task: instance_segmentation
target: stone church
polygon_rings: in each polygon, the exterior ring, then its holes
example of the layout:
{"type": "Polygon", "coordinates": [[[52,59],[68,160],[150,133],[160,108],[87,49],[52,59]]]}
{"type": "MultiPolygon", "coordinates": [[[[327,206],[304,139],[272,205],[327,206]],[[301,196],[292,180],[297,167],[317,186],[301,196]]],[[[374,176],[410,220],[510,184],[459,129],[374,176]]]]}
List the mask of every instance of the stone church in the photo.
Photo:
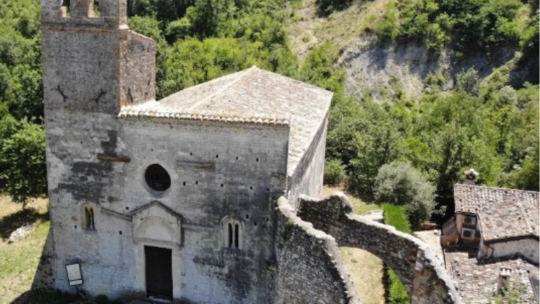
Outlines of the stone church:
{"type": "MultiPolygon", "coordinates": [[[[51,258],[55,288],[69,292],[75,292],[75,285],[92,295],[104,294],[113,298],[126,293],[140,293],[147,297],[169,300],[180,299],[196,303],[277,303],[283,281],[279,277],[281,253],[277,199],[284,196],[290,203],[289,208],[295,210],[300,194],[316,196],[321,192],[327,124],[332,93],[305,83],[254,67],[186,89],[160,100],[155,101],[155,42],[128,29],[126,12],[127,0],[100,0],[100,16],[94,16],[93,0],[71,0],[69,6],[63,6],[63,0],[41,0],[48,181],[51,219],[51,258]],[[78,265],[81,280],[71,281],[66,265],[78,265]]],[[[327,290],[339,289],[330,282],[327,290]]],[[[326,274],[321,270],[322,281],[326,274]]]]}

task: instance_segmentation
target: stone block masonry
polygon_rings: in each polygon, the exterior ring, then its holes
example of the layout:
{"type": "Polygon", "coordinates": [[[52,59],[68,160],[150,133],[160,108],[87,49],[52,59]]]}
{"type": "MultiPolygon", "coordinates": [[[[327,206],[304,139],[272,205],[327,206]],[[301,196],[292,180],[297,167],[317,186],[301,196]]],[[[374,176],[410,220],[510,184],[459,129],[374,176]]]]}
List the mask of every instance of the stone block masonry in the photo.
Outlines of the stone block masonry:
{"type": "Polygon", "coordinates": [[[282,197],[278,201],[278,216],[276,248],[278,265],[277,288],[278,292],[276,303],[287,304],[360,304],[351,282],[345,274],[336,242],[334,238],[322,231],[314,229],[312,224],[304,221],[297,216],[286,198],[282,197]]]}
{"type": "Polygon", "coordinates": [[[343,193],[338,193],[324,199],[318,200],[303,196],[300,200],[300,209],[297,215],[303,220],[312,223],[314,228],[324,231],[334,237],[339,246],[355,247],[366,250],[382,259],[385,263],[395,271],[405,286],[411,298],[411,303],[418,304],[439,304],[462,303],[452,281],[437,258],[434,252],[427,244],[411,235],[400,232],[391,227],[361,217],[353,213],[351,203],[343,193]]]}

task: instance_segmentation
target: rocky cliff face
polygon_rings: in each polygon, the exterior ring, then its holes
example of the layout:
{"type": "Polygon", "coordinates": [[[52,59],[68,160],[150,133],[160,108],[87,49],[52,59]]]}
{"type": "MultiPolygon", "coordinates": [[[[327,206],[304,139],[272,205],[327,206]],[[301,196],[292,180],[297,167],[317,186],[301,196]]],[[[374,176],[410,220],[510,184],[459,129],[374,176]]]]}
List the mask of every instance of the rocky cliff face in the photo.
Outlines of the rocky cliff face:
{"type": "MultiPolygon", "coordinates": [[[[501,49],[496,56],[491,56],[497,60],[490,60],[487,56],[482,54],[474,56],[461,56],[454,51],[446,50],[439,55],[433,54],[420,44],[414,42],[408,43],[378,43],[376,35],[364,35],[344,51],[337,63],[344,68],[346,75],[346,89],[348,94],[358,97],[371,96],[374,100],[381,101],[387,96],[404,94],[410,98],[429,90],[431,85],[438,85],[443,91],[453,89],[456,74],[474,67],[482,78],[489,76],[496,68],[501,68],[515,57],[516,53],[514,49],[501,49]]],[[[525,71],[517,71],[513,70],[510,74],[510,81],[523,76],[525,71]]]]}

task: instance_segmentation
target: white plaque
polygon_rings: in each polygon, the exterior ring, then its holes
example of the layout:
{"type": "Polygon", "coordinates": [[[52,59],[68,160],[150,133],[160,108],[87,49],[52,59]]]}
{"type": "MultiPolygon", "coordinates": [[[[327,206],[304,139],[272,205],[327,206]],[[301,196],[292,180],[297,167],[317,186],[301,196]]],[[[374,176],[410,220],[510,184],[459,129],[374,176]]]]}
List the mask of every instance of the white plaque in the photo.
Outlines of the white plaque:
{"type": "Polygon", "coordinates": [[[80,269],[80,264],[69,264],[71,265],[66,265],[69,283],[71,286],[76,285],[80,285],[83,283],[82,279],[82,275],[80,269]]]}

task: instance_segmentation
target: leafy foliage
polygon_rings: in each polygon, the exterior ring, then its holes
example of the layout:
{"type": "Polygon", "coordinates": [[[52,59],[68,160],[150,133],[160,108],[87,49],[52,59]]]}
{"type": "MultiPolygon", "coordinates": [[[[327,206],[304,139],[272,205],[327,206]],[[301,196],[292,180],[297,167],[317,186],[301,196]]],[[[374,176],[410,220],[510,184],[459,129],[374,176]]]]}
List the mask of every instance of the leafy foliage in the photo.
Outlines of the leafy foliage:
{"type": "MultiPolygon", "coordinates": [[[[368,29],[373,30],[383,39],[397,39],[401,41],[407,41],[416,40],[421,41],[431,50],[438,53],[448,44],[455,45],[455,49],[460,52],[471,52],[480,51],[492,54],[501,46],[510,46],[519,47],[523,50],[538,50],[538,5],[534,3],[524,3],[518,0],[490,0],[486,1],[468,0],[405,0],[387,2],[381,19],[372,18],[372,23],[368,25],[368,29]],[[522,20],[517,18],[524,18],[516,13],[525,7],[531,11],[525,26],[521,26],[522,20]]],[[[531,53],[527,58],[533,58],[531,53]]]]}
{"type": "Polygon", "coordinates": [[[2,157],[0,160],[0,166],[5,169],[2,173],[2,178],[6,183],[6,188],[15,202],[26,202],[29,198],[43,195],[47,189],[45,155],[45,138],[42,125],[33,124],[23,120],[19,130],[12,136],[4,141],[2,147],[2,157]]]}
{"type": "Polygon", "coordinates": [[[346,177],[345,169],[339,160],[334,159],[326,160],[324,171],[324,183],[330,185],[340,185],[345,181],[346,177]]]}
{"type": "Polygon", "coordinates": [[[392,163],[384,165],[379,169],[376,179],[375,197],[378,201],[383,202],[400,205],[406,205],[408,222],[415,228],[424,221],[429,219],[433,210],[434,204],[434,197],[435,187],[425,180],[421,173],[407,163],[399,162],[392,162],[392,163]]]}

